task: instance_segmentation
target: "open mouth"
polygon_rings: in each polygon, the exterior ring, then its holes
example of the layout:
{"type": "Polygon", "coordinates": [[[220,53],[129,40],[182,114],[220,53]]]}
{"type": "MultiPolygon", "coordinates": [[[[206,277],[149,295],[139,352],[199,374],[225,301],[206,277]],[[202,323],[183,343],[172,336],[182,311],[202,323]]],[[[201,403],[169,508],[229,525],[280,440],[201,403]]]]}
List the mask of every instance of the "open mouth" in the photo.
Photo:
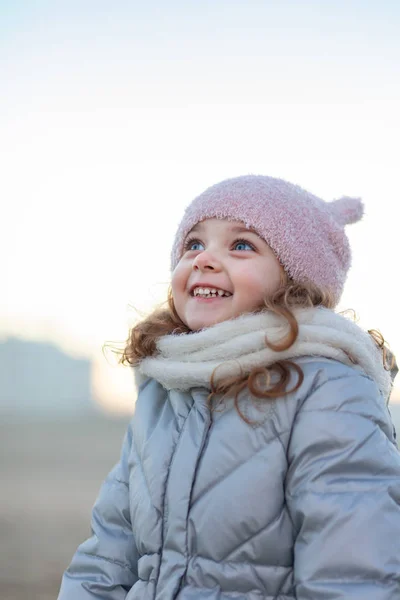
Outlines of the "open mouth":
{"type": "Polygon", "coordinates": [[[192,290],[191,295],[192,297],[201,298],[218,298],[229,297],[233,295],[231,293],[221,289],[204,287],[197,287],[192,290]]]}

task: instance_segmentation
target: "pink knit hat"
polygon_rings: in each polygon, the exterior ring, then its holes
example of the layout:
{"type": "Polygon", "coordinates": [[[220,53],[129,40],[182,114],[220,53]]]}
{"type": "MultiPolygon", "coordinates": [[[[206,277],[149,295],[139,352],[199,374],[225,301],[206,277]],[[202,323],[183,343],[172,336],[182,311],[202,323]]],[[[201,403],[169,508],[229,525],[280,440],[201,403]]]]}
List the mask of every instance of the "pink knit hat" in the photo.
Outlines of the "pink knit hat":
{"type": "Polygon", "coordinates": [[[337,303],[340,298],[351,260],[350,246],[344,229],[345,225],[359,221],[363,214],[363,202],[358,198],[343,197],[328,203],[295,185],[280,179],[257,175],[247,175],[223,181],[210,187],[193,201],[187,208],[177,231],[171,255],[171,266],[173,270],[182,256],[184,240],[193,227],[199,222],[209,218],[215,218],[242,221],[247,227],[252,228],[266,241],[275,253],[288,275],[296,282],[301,283],[312,282],[322,289],[331,291],[337,303]]]}

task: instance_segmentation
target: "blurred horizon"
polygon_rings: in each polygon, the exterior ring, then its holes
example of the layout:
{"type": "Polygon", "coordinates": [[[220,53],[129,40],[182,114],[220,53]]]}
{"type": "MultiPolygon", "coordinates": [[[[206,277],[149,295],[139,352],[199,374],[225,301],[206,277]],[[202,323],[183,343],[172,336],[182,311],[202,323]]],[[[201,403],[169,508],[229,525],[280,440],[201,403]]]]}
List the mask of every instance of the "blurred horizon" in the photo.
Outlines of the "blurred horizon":
{"type": "MultiPolygon", "coordinates": [[[[106,362],[107,368],[102,364],[100,356],[79,357],[64,351],[55,344],[24,339],[20,337],[8,337],[0,341],[0,414],[31,419],[35,416],[40,419],[67,417],[82,414],[89,415],[94,412],[99,412],[105,415],[128,416],[133,414],[136,397],[136,391],[132,367],[118,365],[118,355],[107,361],[107,348],[103,348],[101,356],[106,362]]],[[[391,395],[390,404],[400,403],[400,396],[398,388],[394,388],[391,395]]],[[[113,356],[113,349],[109,348],[108,356],[113,356]]]]}
{"type": "MultiPolygon", "coordinates": [[[[135,399],[131,371],[108,363],[101,350],[106,341],[123,342],[136,315],[128,306],[145,313],[163,299],[169,278],[169,254],[175,230],[186,205],[207,186],[228,177],[248,173],[262,173],[291,180],[328,201],[343,195],[363,197],[366,211],[362,222],[347,228],[353,252],[353,264],[339,309],[355,309],[362,327],[380,329],[396,355],[400,355],[400,321],[397,317],[397,274],[400,185],[397,175],[400,126],[400,3],[390,0],[378,4],[341,0],[326,6],[314,0],[274,3],[261,0],[206,2],[172,0],[168,3],[120,0],[112,5],[104,0],[89,6],[75,0],[65,3],[19,1],[0,5],[0,158],[3,169],[0,187],[4,216],[0,224],[0,253],[4,261],[3,292],[0,296],[0,339],[16,338],[53,345],[69,356],[90,362],[91,389],[101,408],[110,411],[130,411],[135,399]]],[[[398,376],[392,400],[400,401],[400,380],[398,376]]]]}

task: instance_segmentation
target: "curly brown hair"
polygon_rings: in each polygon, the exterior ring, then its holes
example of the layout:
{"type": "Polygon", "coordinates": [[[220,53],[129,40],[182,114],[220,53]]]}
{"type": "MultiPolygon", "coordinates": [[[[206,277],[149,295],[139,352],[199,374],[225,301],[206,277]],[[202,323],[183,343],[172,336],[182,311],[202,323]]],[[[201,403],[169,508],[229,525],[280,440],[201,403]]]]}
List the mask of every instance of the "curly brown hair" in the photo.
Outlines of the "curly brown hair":
{"type": "MultiPolygon", "coordinates": [[[[210,380],[211,392],[208,399],[211,407],[212,399],[219,396],[219,402],[223,402],[225,398],[232,397],[236,408],[243,420],[250,424],[255,424],[244,415],[239,404],[239,396],[246,387],[255,401],[271,399],[286,395],[298,389],[303,381],[303,372],[297,364],[288,360],[280,360],[267,367],[254,369],[247,375],[240,377],[222,379],[215,383],[215,370],[210,380]],[[288,390],[288,385],[293,371],[297,374],[297,383],[288,390]]],[[[157,347],[157,341],[161,336],[192,332],[178,315],[174,303],[172,292],[170,287],[166,305],[158,308],[131,329],[120,360],[123,364],[138,365],[143,358],[155,354],[157,347]]],[[[312,284],[296,284],[286,278],[281,287],[270,297],[265,299],[264,304],[258,311],[268,310],[285,318],[289,325],[289,332],[279,343],[273,344],[266,339],[266,345],[274,351],[284,351],[291,347],[298,337],[298,323],[292,309],[299,307],[310,307],[323,306],[327,308],[333,308],[335,304],[331,294],[318,288],[312,284]]]]}

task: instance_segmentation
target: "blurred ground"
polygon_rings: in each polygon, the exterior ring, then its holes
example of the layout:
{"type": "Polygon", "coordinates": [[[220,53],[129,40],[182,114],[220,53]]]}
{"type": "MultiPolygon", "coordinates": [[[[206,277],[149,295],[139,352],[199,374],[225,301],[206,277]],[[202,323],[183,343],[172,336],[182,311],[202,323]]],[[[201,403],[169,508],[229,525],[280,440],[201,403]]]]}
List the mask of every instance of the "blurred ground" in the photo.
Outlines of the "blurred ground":
{"type": "Polygon", "coordinates": [[[100,485],[106,474],[117,460],[128,420],[110,420],[99,415],[87,416],[78,419],[18,421],[14,418],[1,418],[0,437],[0,600],[56,600],[62,573],[67,566],[77,545],[90,534],[90,513],[100,485]]]}
{"type": "MultiPolygon", "coordinates": [[[[78,544],[90,534],[90,513],[100,485],[109,470],[118,459],[122,441],[129,419],[119,420],[108,419],[97,414],[92,416],[54,420],[18,420],[1,416],[0,425],[0,600],[56,600],[62,573],[67,566],[78,544]]],[[[400,405],[395,404],[392,409],[393,418],[400,432],[400,405]]]]}

